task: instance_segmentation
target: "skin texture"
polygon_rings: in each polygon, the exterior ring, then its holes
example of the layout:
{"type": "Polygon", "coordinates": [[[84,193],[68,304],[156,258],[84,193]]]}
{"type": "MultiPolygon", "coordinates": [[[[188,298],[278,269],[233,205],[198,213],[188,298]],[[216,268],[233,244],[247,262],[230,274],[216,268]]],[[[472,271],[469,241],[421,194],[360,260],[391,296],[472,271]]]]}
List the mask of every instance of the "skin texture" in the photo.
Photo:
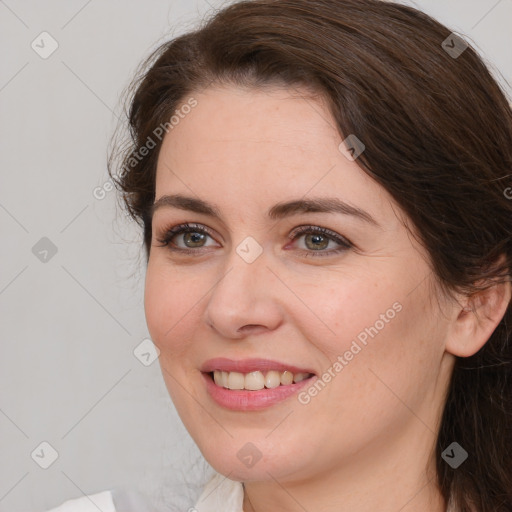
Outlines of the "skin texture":
{"type": "Polygon", "coordinates": [[[326,511],[443,512],[446,506],[435,486],[433,453],[438,426],[455,355],[471,355],[483,345],[499,321],[510,296],[510,285],[478,300],[490,319],[478,321],[473,313],[462,311],[469,302],[449,300],[438,292],[426,253],[404,226],[404,215],[388,193],[338,150],[342,140],[324,103],[304,90],[288,90],[276,87],[257,90],[218,86],[194,94],[198,104],[164,139],[157,166],[156,197],[178,193],[215,203],[223,220],[167,206],[156,210],[153,220],[153,241],[146,274],[145,309],[150,336],[161,352],[159,359],[165,383],[181,419],[210,465],[231,479],[245,482],[244,511],[326,511]],[[358,334],[374,324],[397,302],[402,308],[307,405],[299,402],[295,396],[262,411],[240,412],[220,408],[208,395],[199,368],[208,358],[269,358],[312,369],[320,376],[349,348],[358,334]],[[334,196],[369,213],[381,227],[341,213],[303,213],[272,221],[265,214],[276,202],[334,196]],[[355,247],[322,257],[311,255],[340,247],[336,241],[320,241],[320,252],[304,233],[292,241],[287,236],[300,225],[324,227],[348,239],[355,247]],[[176,234],[170,246],[194,249],[194,254],[182,254],[158,243],[170,227],[187,222],[198,223],[214,231],[200,245],[191,243],[186,234],[176,234]],[[258,242],[264,252],[253,262],[248,264],[235,250],[248,235],[258,242]],[[261,459],[249,469],[236,455],[248,441],[261,452],[261,459]]]}

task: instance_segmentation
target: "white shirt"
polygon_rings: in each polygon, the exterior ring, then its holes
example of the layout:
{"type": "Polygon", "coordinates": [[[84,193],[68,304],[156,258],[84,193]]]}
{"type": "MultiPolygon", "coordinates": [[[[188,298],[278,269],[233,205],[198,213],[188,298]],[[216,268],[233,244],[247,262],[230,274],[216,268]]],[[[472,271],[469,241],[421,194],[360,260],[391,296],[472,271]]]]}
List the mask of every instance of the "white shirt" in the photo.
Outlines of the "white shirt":
{"type": "MultiPolygon", "coordinates": [[[[241,482],[231,480],[216,472],[205,486],[194,507],[190,508],[187,512],[243,512],[243,488],[241,482]]],[[[56,508],[46,511],[49,512],[145,512],[150,510],[144,505],[127,495],[117,495],[109,490],[95,494],[84,496],[80,498],[68,500],[56,508]]]]}
{"type": "Polygon", "coordinates": [[[98,512],[99,509],[103,512],[116,512],[112,497],[111,491],[105,491],[97,494],[90,495],[75,499],[68,500],[59,506],[48,511],[49,512],[98,512]]]}

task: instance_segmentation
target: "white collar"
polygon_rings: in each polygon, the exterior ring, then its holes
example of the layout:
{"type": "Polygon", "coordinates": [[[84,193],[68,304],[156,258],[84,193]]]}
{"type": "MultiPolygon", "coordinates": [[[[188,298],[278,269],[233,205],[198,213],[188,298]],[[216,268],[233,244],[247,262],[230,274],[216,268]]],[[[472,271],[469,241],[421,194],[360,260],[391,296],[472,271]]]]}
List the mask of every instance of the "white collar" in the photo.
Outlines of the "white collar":
{"type": "Polygon", "coordinates": [[[238,481],[230,480],[220,473],[215,473],[205,486],[202,493],[198,499],[194,509],[190,509],[190,512],[218,512],[220,509],[224,512],[243,512],[243,499],[244,495],[242,483],[238,481]]]}

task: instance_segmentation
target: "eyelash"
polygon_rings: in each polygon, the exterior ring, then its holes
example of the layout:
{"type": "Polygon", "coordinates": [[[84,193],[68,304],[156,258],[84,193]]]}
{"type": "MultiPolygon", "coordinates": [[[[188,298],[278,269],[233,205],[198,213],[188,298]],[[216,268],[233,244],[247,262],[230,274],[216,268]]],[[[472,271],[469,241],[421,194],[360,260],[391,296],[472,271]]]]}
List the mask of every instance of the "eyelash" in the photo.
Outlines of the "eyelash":
{"type": "MultiPolygon", "coordinates": [[[[299,226],[288,235],[289,240],[294,240],[305,234],[318,234],[323,235],[342,246],[337,249],[332,249],[328,251],[318,250],[318,251],[302,249],[300,251],[307,257],[311,256],[316,257],[323,257],[341,253],[346,251],[354,246],[350,241],[332,231],[322,227],[316,226],[299,226]]],[[[164,230],[162,235],[156,240],[160,243],[159,247],[168,247],[169,250],[179,252],[183,254],[197,254],[199,248],[195,249],[189,248],[179,248],[169,245],[172,239],[177,235],[185,233],[202,233],[214,238],[212,231],[205,226],[199,224],[189,223],[185,223],[173,227],[169,229],[164,230]]]]}

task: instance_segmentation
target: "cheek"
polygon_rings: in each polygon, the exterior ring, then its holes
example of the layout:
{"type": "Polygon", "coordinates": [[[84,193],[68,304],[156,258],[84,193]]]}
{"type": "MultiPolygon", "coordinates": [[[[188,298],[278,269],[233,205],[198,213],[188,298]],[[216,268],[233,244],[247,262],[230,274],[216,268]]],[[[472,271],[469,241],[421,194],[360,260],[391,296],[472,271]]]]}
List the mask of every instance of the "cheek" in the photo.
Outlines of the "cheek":
{"type": "Polygon", "coordinates": [[[193,327],[196,323],[194,316],[198,310],[193,305],[200,306],[200,298],[202,294],[197,290],[193,280],[183,279],[174,270],[150,263],[147,268],[144,295],[145,315],[148,328],[152,340],[160,350],[164,359],[170,350],[174,355],[190,344],[186,340],[190,338],[193,327]]]}
{"type": "Polygon", "coordinates": [[[351,377],[339,382],[352,394],[355,402],[363,401],[369,405],[368,415],[382,414],[391,417],[401,411],[407,416],[407,409],[400,404],[405,403],[414,410],[420,407],[425,395],[435,380],[438,366],[443,353],[443,325],[432,320],[432,311],[427,297],[423,295],[424,290],[417,290],[415,294],[387,294],[379,306],[373,304],[370,316],[366,316],[363,324],[353,325],[351,336],[344,340],[344,344],[348,345],[346,355],[352,358],[345,369],[345,377],[351,377]]]}
{"type": "Polygon", "coordinates": [[[396,322],[401,313],[400,289],[390,283],[384,282],[377,276],[365,279],[357,278],[341,279],[338,286],[332,286],[332,279],[308,294],[308,300],[317,316],[316,322],[312,315],[308,316],[310,325],[309,329],[313,334],[318,324],[322,324],[329,329],[329,335],[325,342],[329,344],[329,351],[338,354],[349,349],[353,340],[359,339],[363,345],[376,331],[380,332],[389,331],[389,326],[396,322]]]}
{"type": "Polygon", "coordinates": [[[414,376],[417,383],[429,379],[442,352],[442,327],[432,328],[440,323],[433,318],[426,286],[420,286],[411,294],[412,284],[385,281],[381,279],[355,280],[344,280],[343,285],[318,287],[308,298],[317,316],[309,315],[302,325],[309,341],[321,349],[328,359],[324,362],[326,371],[338,360],[338,365],[330,370],[337,375],[350,373],[350,379],[336,379],[338,386],[349,380],[352,386],[358,383],[362,391],[380,376],[399,390],[414,376]]]}

